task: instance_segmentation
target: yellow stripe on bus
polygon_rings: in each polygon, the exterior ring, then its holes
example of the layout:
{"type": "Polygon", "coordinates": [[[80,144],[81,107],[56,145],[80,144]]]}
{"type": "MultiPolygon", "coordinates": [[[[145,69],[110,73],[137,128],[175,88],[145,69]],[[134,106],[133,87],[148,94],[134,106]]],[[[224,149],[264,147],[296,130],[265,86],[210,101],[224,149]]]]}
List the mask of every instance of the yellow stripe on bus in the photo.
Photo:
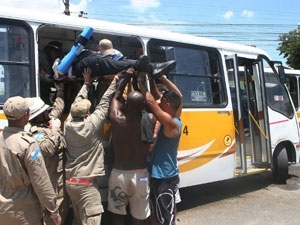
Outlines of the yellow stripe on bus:
{"type": "Polygon", "coordinates": [[[300,127],[300,112],[297,112],[298,124],[299,129],[300,127]]]}
{"type": "Polygon", "coordinates": [[[6,120],[6,118],[4,114],[5,113],[0,113],[0,119],[2,119],[6,120]]]}
{"type": "Polygon", "coordinates": [[[178,163],[180,172],[184,172],[195,169],[204,165],[219,157],[223,157],[235,153],[234,141],[234,129],[232,113],[216,111],[191,111],[187,112],[183,112],[181,117],[183,126],[178,155],[178,163]]]}

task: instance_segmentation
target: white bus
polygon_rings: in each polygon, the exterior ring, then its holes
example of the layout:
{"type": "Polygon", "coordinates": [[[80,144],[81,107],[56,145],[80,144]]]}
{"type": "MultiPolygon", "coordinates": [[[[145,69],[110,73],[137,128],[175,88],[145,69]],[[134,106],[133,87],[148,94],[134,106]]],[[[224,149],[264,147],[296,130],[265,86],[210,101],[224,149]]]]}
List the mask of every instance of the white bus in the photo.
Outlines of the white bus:
{"type": "MultiPolygon", "coordinates": [[[[127,58],[136,59],[142,53],[148,55],[152,62],[161,62],[173,59],[177,61],[176,67],[168,76],[179,88],[183,94],[182,133],[178,151],[178,162],[180,173],[180,187],[185,187],[228,179],[268,170],[272,170],[276,180],[284,183],[288,175],[288,166],[299,162],[299,132],[296,113],[287,90],[279,81],[278,75],[266,53],[258,48],[204,38],[200,37],[109,22],[105,21],[36,12],[26,12],[22,10],[0,7],[0,103],[0,129],[7,124],[2,109],[3,104],[8,97],[16,95],[26,96],[41,96],[39,66],[44,46],[50,41],[60,41],[64,52],[68,53],[76,38],[87,25],[95,29],[89,47],[95,49],[99,39],[108,38],[113,42],[115,48],[121,51],[127,58]],[[264,67],[273,68],[275,74],[265,76],[264,67]],[[244,72],[239,76],[238,67],[244,67],[244,72]],[[18,53],[20,42],[22,46],[23,53],[18,53]],[[20,58],[13,57],[17,54],[20,58]]],[[[67,111],[72,101],[73,92],[72,82],[68,82],[66,94],[67,111]]]]}

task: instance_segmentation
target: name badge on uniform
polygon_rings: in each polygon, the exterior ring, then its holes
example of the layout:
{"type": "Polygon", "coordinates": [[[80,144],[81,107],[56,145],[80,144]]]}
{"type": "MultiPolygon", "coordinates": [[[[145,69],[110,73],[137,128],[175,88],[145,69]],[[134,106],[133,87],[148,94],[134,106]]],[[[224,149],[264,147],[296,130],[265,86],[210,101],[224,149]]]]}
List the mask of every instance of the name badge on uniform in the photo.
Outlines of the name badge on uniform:
{"type": "Polygon", "coordinates": [[[34,134],[35,141],[36,139],[37,141],[41,139],[42,137],[43,139],[43,135],[44,136],[42,132],[38,132],[35,136],[34,134]]]}
{"type": "Polygon", "coordinates": [[[31,153],[31,159],[34,160],[35,160],[42,156],[40,149],[37,149],[32,152],[31,153]]]}

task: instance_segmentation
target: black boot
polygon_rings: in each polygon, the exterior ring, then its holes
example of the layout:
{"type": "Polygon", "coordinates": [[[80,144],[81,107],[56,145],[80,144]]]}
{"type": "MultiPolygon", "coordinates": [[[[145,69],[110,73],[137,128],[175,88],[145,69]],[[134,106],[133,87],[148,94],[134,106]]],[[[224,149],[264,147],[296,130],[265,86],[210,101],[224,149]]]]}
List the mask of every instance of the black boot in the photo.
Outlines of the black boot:
{"type": "Polygon", "coordinates": [[[160,63],[150,63],[152,71],[151,72],[151,77],[154,79],[156,79],[160,77],[165,74],[167,74],[174,69],[176,65],[176,61],[175,60],[171,60],[166,62],[160,63]]]}
{"type": "Polygon", "coordinates": [[[150,61],[149,57],[145,55],[141,55],[139,58],[139,59],[136,63],[135,70],[139,71],[140,72],[146,72],[150,73],[151,71],[150,61]]]}

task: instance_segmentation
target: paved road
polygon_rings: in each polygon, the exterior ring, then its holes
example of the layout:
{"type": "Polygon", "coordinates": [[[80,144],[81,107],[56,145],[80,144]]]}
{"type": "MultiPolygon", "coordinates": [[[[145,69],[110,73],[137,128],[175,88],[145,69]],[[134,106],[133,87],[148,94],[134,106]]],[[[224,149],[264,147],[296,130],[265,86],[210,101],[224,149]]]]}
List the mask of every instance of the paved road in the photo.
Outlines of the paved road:
{"type": "Polygon", "coordinates": [[[272,178],[271,172],[267,172],[236,179],[181,189],[182,202],[178,206],[177,225],[252,225],[293,225],[300,224],[300,167],[290,168],[290,177],[285,184],[274,184],[272,178]]]}

